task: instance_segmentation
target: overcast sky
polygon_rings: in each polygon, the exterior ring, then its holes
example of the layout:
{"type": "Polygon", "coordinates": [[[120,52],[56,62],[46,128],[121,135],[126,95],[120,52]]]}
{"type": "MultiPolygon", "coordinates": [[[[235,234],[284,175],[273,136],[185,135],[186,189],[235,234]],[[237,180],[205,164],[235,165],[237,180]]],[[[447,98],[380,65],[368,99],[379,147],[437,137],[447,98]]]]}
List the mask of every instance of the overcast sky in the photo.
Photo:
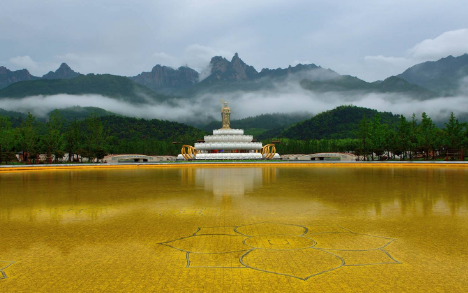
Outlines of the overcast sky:
{"type": "Polygon", "coordinates": [[[400,73],[410,66],[425,61],[434,60],[451,55],[457,56],[468,52],[468,6],[466,1],[454,0],[433,1],[429,0],[356,0],[315,1],[239,0],[234,1],[188,0],[169,1],[143,0],[124,1],[120,0],[99,1],[95,0],[7,0],[0,3],[0,64],[12,70],[27,68],[32,74],[41,75],[56,69],[63,61],[81,73],[107,73],[130,76],[145,71],[150,71],[154,65],[159,64],[175,67],[186,64],[200,72],[214,55],[222,55],[229,59],[236,51],[244,61],[257,69],[285,67],[299,63],[313,63],[336,71],[341,74],[350,74],[369,81],[381,79],[400,73]]]}

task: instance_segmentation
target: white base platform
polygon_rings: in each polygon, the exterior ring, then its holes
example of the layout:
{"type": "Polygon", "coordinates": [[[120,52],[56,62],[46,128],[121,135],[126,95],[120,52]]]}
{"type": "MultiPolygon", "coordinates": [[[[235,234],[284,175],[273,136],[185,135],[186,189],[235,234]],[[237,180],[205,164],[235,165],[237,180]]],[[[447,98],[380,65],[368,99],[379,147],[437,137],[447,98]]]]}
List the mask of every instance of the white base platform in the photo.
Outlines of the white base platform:
{"type": "Polygon", "coordinates": [[[210,153],[206,154],[197,154],[195,157],[196,160],[233,160],[237,159],[244,160],[261,160],[263,157],[261,153],[210,153]]]}
{"type": "MultiPolygon", "coordinates": [[[[259,160],[263,159],[263,157],[261,153],[210,153],[206,154],[197,154],[194,159],[195,160],[259,160]]],[[[180,153],[177,158],[177,160],[185,160],[183,156],[180,153]]],[[[276,153],[273,159],[280,159],[280,155],[276,153]]]]}

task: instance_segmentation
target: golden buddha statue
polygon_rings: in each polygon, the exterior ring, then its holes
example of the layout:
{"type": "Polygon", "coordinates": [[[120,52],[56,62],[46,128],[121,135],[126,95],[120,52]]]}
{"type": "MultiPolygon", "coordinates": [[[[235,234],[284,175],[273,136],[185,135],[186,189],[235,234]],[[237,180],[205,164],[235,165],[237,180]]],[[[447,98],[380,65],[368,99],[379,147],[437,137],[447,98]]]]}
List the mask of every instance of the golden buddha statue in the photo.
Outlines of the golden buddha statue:
{"type": "Polygon", "coordinates": [[[230,129],[230,115],[231,111],[229,107],[227,102],[223,102],[223,107],[221,111],[222,119],[222,129],[230,129]]]}

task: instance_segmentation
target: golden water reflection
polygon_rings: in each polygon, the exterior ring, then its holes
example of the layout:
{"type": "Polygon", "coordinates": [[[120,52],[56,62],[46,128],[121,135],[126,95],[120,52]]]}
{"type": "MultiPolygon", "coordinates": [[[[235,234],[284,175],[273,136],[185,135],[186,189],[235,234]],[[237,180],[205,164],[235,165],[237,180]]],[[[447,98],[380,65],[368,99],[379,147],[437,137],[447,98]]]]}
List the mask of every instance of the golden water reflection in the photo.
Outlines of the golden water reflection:
{"type": "MultiPolygon", "coordinates": [[[[467,270],[468,210],[468,170],[460,168],[395,168],[319,167],[299,168],[273,167],[226,168],[188,167],[161,169],[52,171],[0,174],[0,292],[133,291],[240,291],[313,291],[375,291],[463,291],[468,284],[467,270]],[[311,260],[333,258],[315,251],[287,253],[251,252],[245,256],[245,263],[253,267],[267,267],[269,271],[288,272],[282,275],[247,269],[237,262],[243,254],[202,256],[194,253],[192,267],[188,267],[185,252],[160,244],[197,234],[204,242],[187,242],[203,252],[234,245],[231,237],[239,237],[241,248],[243,241],[235,229],[265,222],[284,227],[305,227],[307,239],[279,236],[250,238],[247,245],[259,241],[262,250],[269,244],[284,248],[296,243],[318,242],[317,246],[344,249],[333,254],[357,266],[339,269],[308,279],[311,260]],[[383,251],[365,252],[374,236],[395,239],[383,251]],[[234,269],[204,267],[207,263],[228,262],[234,269]],[[359,266],[360,263],[381,263],[385,264],[359,266]],[[385,262],[389,255],[399,261],[385,262]],[[287,278],[295,274],[303,279],[287,278]],[[226,238],[208,235],[231,235],[226,238]]],[[[261,235],[263,230],[251,230],[249,235],[261,235]]]]}

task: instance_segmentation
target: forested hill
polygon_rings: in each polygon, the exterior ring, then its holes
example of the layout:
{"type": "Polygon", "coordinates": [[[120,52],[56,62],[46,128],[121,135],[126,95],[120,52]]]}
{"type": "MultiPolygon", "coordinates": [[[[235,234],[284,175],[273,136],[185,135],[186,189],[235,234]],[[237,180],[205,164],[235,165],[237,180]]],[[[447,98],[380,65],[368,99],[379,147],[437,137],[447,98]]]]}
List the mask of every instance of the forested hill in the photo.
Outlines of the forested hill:
{"type": "MultiPolygon", "coordinates": [[[[85,107],[75,106],[73,107],[64,108],[60,109],[56,109],[63,118],[67,121],[81,120],[85,119],[91,115],[93,114],[98,117],[107,116],[121,116],[114,113],[101,108],[95,107],[85,107]]],[[[48,117],[49,115],[54,111],[52,111],[48,113],[48,117]]]]}
{"type": "Polygon", "coordinates": [[[297,124],[283,131],[280,136],[282,137],[294,139],[330,139],[355,138],[358,126],[363,117],[372,118],[378,113],[379,113],[382,119],[382,123],[394,126],[398,123],[399,116],[388,112],[379,112],[376,110],[354,106],[340,106],[335,109],[320,113],[312,118],[297,124]]]}
{"type": "MultiPolygon", "coordinates": [[[[116,137],[118,139],[133,139],[137,140],[146,139],[154,139],[168,141],[183,141],[192,144],[198,139],[202,139],[206,132],[197,128],[176,122],[154,119],[150,120],[120,116],[100,108],[94,107],[72,107],[68,108],[53,110],[45,117],[36,117],[35,120],[38,124],[41,133],[44,131],[42,126],[48,119],[48,118],[55,110],[63,120],[63,125],[66,129],[69,124],[75,120],[81,121],[93,115],[105,124],[109,131],[109,135],[116,137]]],[[[0,116],[8,116],[14,128],[20,127],[23,121],[27,119],[27,114],[0,109],[0,116]]]]}
{"type": "Polygon", "coordinates": [[[132,103],[147,103],[151,101],[158,102],[168,100],[170,97],[157,93],[148,88],[133,81],[126,77],[107,74],[98,75],[92,74],[82,75],[72,79],[47,79],[28,81],[23,81],[11,84],[7,87],[0,90],[0,98],[23,98],[28,96],[65,94],[76,95],[93,94],[105,96],[132,103]]]}
{"type": "MultiPolygon", "coordinates": [[[[72,107],[64,108],[54,110],[49,112],[46,116],[41,117],[37,117],[34,119],[38,122],[43,123],[47,122],[47,118],[55,111],[59,111],[58,112],[65,122],[71,122],[75,120],[83,120],[89,117],[93,114],[97,117],[116,115],[118,115],[114,113],[97,107],[85,107],[76,106],[72,107]]],[[[0,116],[4,116],[9,117],[13,127],[19,127],[23,121],[27,118],[28,114],[12,111],[8,111],[0,108],[0,116]]]]}
{"type": "Polygon", "coordinates": [[[196,128],[180,123],[155,119],[150,120],[135,118],[115,116],[104,116],[99,118],[105,125],[108,129],[111,136],[115,136],[119,139],[135,139],[140,140],[151,139],[182,142],[193,144],[198,139],[203,139],[206,132],[196,128]]]}

